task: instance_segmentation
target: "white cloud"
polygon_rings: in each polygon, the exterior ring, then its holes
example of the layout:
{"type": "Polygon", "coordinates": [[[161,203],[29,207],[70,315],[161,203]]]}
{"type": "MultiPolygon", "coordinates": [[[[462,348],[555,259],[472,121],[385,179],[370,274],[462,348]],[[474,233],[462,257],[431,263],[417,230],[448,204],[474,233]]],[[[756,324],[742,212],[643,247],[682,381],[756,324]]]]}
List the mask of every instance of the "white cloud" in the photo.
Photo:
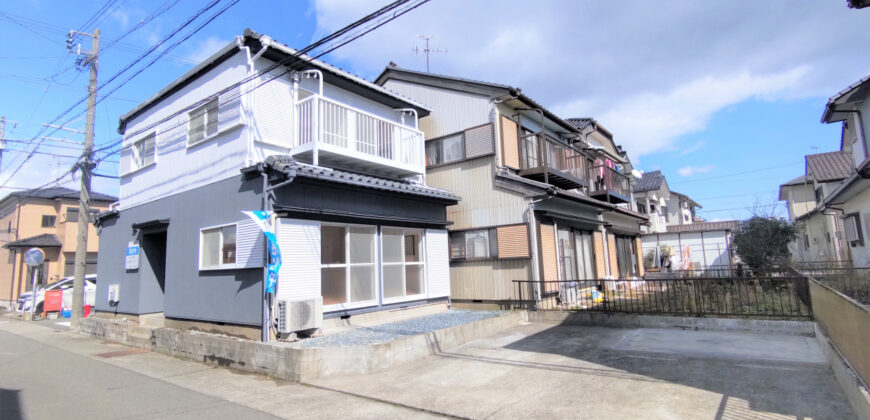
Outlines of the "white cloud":
{"type": "MultiPolygon", "coordinates": [[[[513,85],[562,117],[593,116],[614,133],[616,142],[625,146],[632,159],[661,150],[678,150],[674,141],[683,135],[704,130],[713,113],[748,99],[779,100],[812,97],[827,97],[870,72],[870,32],[863,30],[866,16],[835,2],[691,2],[673,3],[552,1],[541,7],[528,8],[521,0],[504,0],[494,9],[489,2],[442,0],[428,3],[331,54],[327,59],[370,79],[377,75],[390,60],[410,69],[425,70],[425,57],[411,53],[417,34],[436,36],[434,47],[450,51],[430,56],[432,72],[513,85]]],[[[376,8],[368,1],[316,0],[314,5],[319,37],[337,29],[376,8]]]]}
{"type": "Polygon", "coordinates": [[[212,36],[198,43],[194,49],[186,56],[191,60],[198,63],[206,59],[228,44],[230,42],[212,36]]]}
{"type": "Polygon", "coordinates": [[[708,172],[713,169],[713,165],[708,165],[700,167],[696,167],[691,165],[687,166],[681,168],[677,171],[680,176],[686,177],[690,177],[695,175],[695,174],[708,172]]]}
{"type": "Polygon", "coordinates": [[[683,148],[680,153],[680,154],[684,156],[686,155],[694,152],[701,149],[705,144],[705,142],[703,141],[699,141],[694,144],[688,147],[683,148]]]}
{"type": "Polygon", "coordinates": [[[122,10],[115,10],[110,16],[118,22],[122,29],[127,29],[129,24],[130,18],[130,14],[122,10]]]}

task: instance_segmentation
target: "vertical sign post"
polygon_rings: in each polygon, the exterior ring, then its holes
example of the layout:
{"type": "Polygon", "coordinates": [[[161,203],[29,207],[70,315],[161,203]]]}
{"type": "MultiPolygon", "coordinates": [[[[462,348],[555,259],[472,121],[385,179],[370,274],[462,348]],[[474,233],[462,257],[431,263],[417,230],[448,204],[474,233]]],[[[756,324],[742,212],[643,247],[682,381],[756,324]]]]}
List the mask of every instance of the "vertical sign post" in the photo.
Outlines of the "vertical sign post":
{"type": "Polygon", "coordinates": [[[37,289],[36,291],[38,272],[37,267],[41,265],[44,261],[45,255],[41,249],[37,248],[31,248],[25,252],[24,257],[25,264],[31,267],[32,275],[31,301],[30,312],[30,320],[32,320],[35,312],[37,296],[37,289]]]}

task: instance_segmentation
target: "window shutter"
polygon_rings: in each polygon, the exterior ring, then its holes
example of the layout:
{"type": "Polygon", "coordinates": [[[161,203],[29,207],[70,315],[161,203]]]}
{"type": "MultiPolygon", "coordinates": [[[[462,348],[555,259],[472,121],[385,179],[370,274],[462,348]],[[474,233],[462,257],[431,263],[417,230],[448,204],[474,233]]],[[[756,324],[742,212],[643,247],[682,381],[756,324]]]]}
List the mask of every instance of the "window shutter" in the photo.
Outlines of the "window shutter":
{"type": "Polygon", "coordinates": [[[190,118],[188,136],[188,144],[193,144],[205,138],[204,133],[205,118],[204,109],[198,109],[190,114],[190,118]]]}
{"type": "Polygon", "coordinates": [[[321,297],[321,272],[320,268],[321,258],[321,246],[320,223],[316,221],[285,219],[278,219],[277,235],[282,257],[282,265],[279,274],[276,296],[279,300],[290,299],[306,299],[321,297]]]}
{"type": "Polygon", "coordinates": [[[241,122],[241,106],[240,87],[237,86],[220,95],[219,94],[218,115],[218,126],[219,130],[224,130],[240,122],[241,122]]]}
{"type": "Polygon", "coordinates": [[[429,297],[441,297],[450,295],[450,277],[448,249],[448,233],[444,230],[426,230],[426,260],[425,264],[427,272],[428,286],[429,297]]]}
{"type": "Polygon", "coordinates": [[[488,124],[483,126],[471,129],[465,131],[465,158],[467,159],[490,154],[494,153],[493,134],[492,124],[488,124]]]}
{"type": "Polygon", "coordinates": [[[505,226],[497,228],[498,254],[499,258],[516,258],[529,257],[529,250],[528,225],[515,225],[513,226],[505,226]]]}
{"type": "Polygon", "coordinates": [[[503,165],[506,166],[511,167],[515,169],[519,169],[519,146],[517,134],[517,123],[507,117],[501,116],[501,139],[502,145],[503,165]]]}
{"type": "MultiPolygon", "coordinates": [[[[554,225],[540,224],[539,226],[541,246],[541,256],[543,271],[543,280],[548,281],[554,281],[558,280],[558,264],[557,260],[554,225]]],[[[555,283],[546,283],[545,291],[551,291],[558,290],[558,285],[555,283]]]]}
{"type": "Polygon", "coordinates": [[[242,220],[237,223],[236,238],[236,268],[250,268],[263,267],[264,263],[264,235],[254,221],[250,219],[242,220]]]}

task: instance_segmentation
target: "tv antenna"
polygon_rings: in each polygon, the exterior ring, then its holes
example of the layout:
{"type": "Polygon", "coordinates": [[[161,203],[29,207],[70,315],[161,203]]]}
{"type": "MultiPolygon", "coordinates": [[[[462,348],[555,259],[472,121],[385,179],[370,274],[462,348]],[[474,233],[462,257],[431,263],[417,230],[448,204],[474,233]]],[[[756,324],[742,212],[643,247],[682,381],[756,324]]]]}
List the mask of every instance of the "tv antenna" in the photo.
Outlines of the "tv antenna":
{"type": "Polygon", "coordinates": [[[418,35],[417,38],[425,40],[425,47],[421,50],[417,45],[411,50],[416,54],[425,54],[426,58],[426,72],[429,73],[430,71],[430,54],[435,53],[447,53],[447,50],[435,49],[430,49],[430,40],[437,38],[424,35],[418,35]]]}

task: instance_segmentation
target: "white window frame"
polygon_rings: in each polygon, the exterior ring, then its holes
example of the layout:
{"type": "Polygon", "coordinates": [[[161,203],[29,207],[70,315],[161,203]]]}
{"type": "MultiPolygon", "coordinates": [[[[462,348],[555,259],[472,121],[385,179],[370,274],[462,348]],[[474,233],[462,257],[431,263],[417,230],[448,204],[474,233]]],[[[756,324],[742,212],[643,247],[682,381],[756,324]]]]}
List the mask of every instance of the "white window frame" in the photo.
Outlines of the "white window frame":
{"type": "Polygon", "coordinates": [[[221,133],[220,126],[220,104],[219,97],[217,96],[211,98],[206,102],[200,106],[188,112],[188,120],[186,138],[186,144],[188,148],[204,143],[212,139],[221,133]],[[191,127],[194,120],[194,115],[202,111],[202,115],[197,117],[204,117],[205,119],[202,127],[204,132],[202,138],[192,142],[191,139],[191,127]],[[208,106],[214,102],[215,131],[211,134],[208,133],[208,106]]]}
{"type": "MultiPolygon", "coordinates": [[[[199,229],[199,241],[198,264],[199,271],[212,271],[219,270],[236,269],[238,264],[238,223],[230,223],[226,224],[204,227],[199,229]],[[203,241],[203,232],[205,231],[218,229],[220,231],[227,226],[233,226],[236,231],[236,248],[234,252],[234,257],[235,261],[233,263],[229,264],[220,263],[216,266],[203,267],[202,263],[203,241]]],[[[223,247],[223,235],[222,232],[219,238],[218,251],[219,249],[218,261],[222,261],[221,254],[223,247]]]]}
{"type": "Polygon", "coordinates": [[[130,168],[128,174],[156,165],[157,161],[157,133],[155,131],[132,142],[130,146],[131,147],[130,168]],[[145,143],[149,138],[153,138],[154,151],[153,156],[153,161],[149,163],[140,162],[141,159],[140,152],[137,146],[141,144],[144,148],[145,143]]]}
{"type": "Polygon", "coordinates": [[[404,261],[405,256],[403,251],[403,262],[385,262],[381,258],[380,277],[380,289],[383,303],[387,304],[425,299],[428,292],[428,274],[426,268],[426,230],[421,228],[408,228],[389,226],[380,226],[380,248],[383,249],[384,229],[393,229],[402,231],[402,249],[405,250],[405,237],[408,232],[419,232],[420,236],[420,242],[418,252],[420,257],[419,261],[413,262],[404,261]],[[402,286],[403,292],[402,296],[387,298],[384,294],[384,266],[402,266],[402,286]],[[407,290],[406,267],[409,265],[416,265],[420,267],[422,288],[421,293],[413,295],[407,295],[407,290]]]}
{"type": "Polygon", "coordinates": [[[322,262],[318,262],[321,272],[319,288],[322,287],[323,281],[322,268],[345,268],[345,289],[348,302],[337,304],[323,305],[324,312],[352,309],[356,309],[366,307],[377,306],[381,292],[379,281],[380,273],[378,263],[380,260],[380,249],[378,240],[379,234],[378,227],[373,225],[338,223],[327,223],[321,222],[319,228],[321,229],[320,246],[322,246],[323,237],[322,230],[323,226],[345,227],[345,263],[335,264],[322,264],[322,262]],[[373,232],[373,248],[374,254],[372,263],[350,263],[350,227],[371,228],[373,232]],[[351,280],[350,271],[352,267],[363,267],[365,266],[372,266],[374,273],[373,283],[374,289],[374,296],[372,300],[353,302],[350,301],[351,295],[351,280]]]}

